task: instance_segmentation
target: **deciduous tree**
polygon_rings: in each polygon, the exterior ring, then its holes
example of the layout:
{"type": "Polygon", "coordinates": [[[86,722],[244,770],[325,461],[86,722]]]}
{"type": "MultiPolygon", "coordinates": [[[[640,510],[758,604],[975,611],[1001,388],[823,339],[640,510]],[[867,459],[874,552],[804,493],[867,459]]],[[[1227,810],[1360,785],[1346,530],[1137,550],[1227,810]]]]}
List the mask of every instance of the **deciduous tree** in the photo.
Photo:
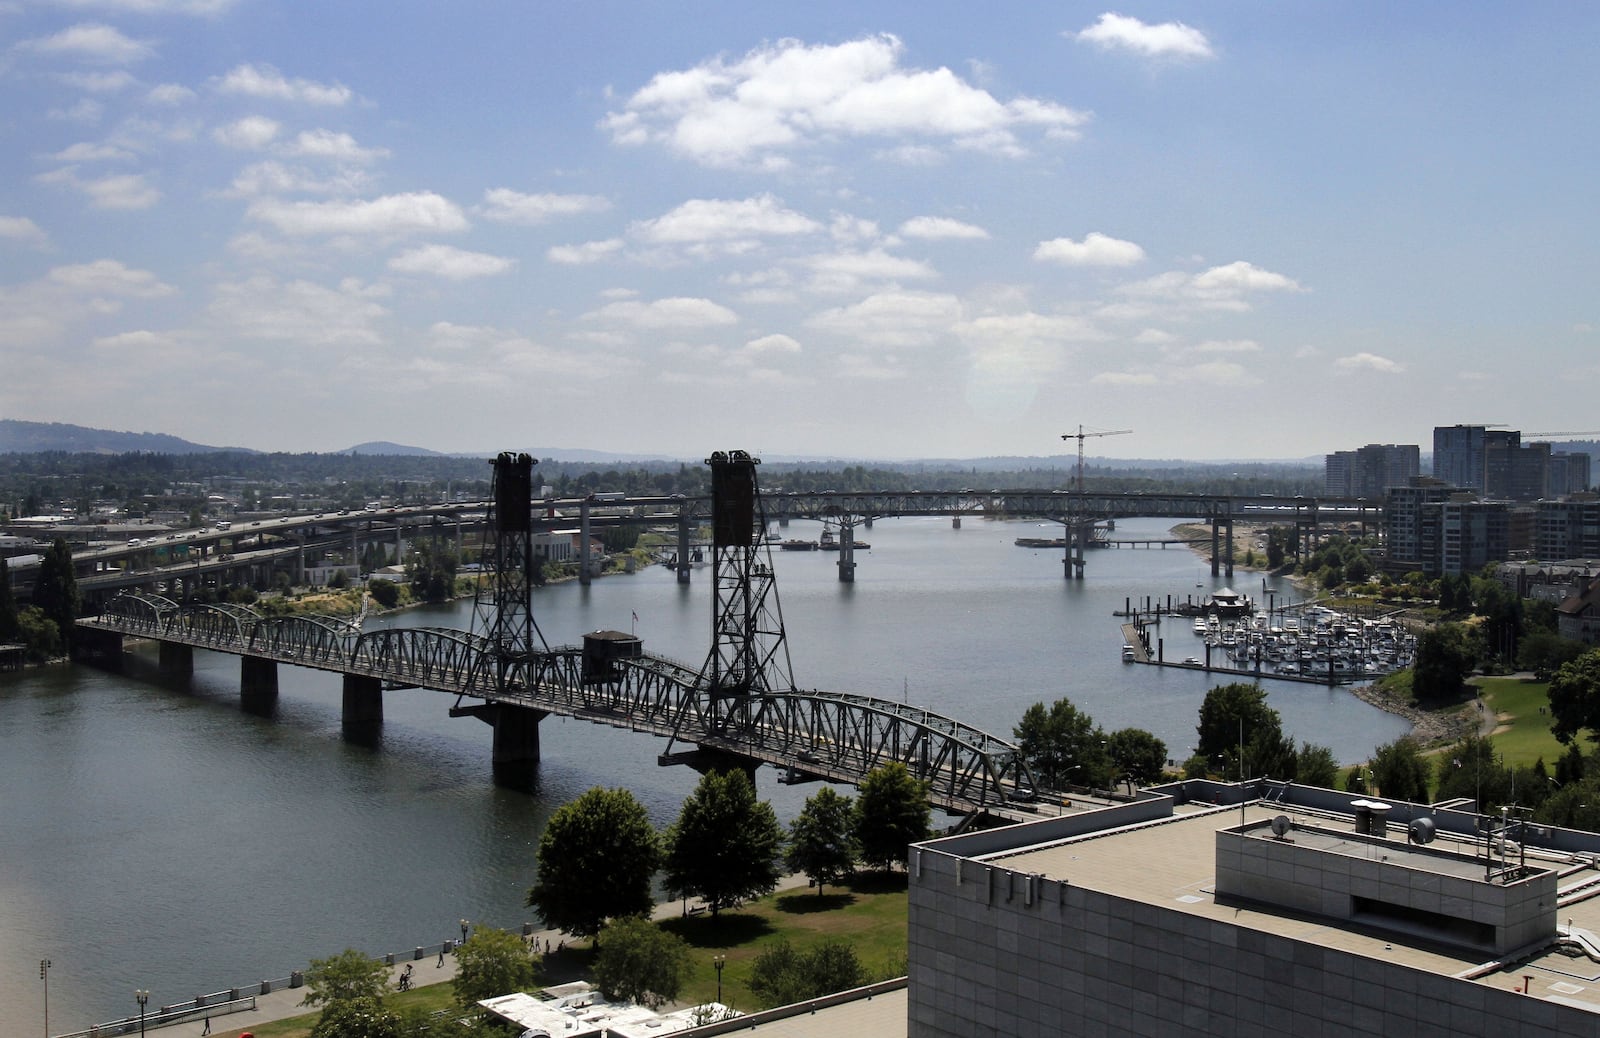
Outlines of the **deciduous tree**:
{"type": "Polygon", "coordinates": [[[664,882],[675,896],[698,896],[707,904],[714,918],[721,910],[773,891],[781,874],[783,833],[769,802],[757,801],[753,784],[742,770],[707,773],[683,806],[679,816],[665,836],[664,882]]]}
{"type": "Polygon", "coordinates": [[[538,874],[525,902],[536,910],[545,924],[579,936],[595,936],[608,918],[646,913],[654,906],[650,882],[661,861],[659,838],[643,806],[627,790],[595,788],[557,810],[547,825],[537,852],[538,874]]]}
{"type": "Polygon", "coordinates": [[[65,539],[56,538],[41,561],[33,594],[33,602],[43,613],[45,617],[55,623],[63,646],[69,651],[73,645],[76,619],[81,609],[80,595],[77,586],[70,548],[65,539]]]}
{"type": "Polygon", "coordinates": [[[453,982],[454,995],[458,1006],[473,1009],[480,1000],[528,990],[534,986],[538,973],[531,948],[517,935],[501,929],[479,926],[456,951],[457,972],[453,982]]]}
{"type": "Polygon", "coordinates": [[[824,940],[804,950],[798,950],[786,940],[780,940],[764,949],[753,963],[749,985],[752,992],[768,1007],[788,1005],[859,986],[863,978],[863,970],[853,948],[838,938],[824,940]]]}
{"type": "Polygon", "coordinates": [[[607,998],[628,1000],[654,1008],[677,998],[690,969],[690,953],[686,941],[642,916],[632,916],[615,920],[602,931],[593,968],[596,981],[607,998]]]}
{"type": "Polygon", "coordinates": [[[896,864],[905,865],[910,844],[928,838],[930,812],[927,784],[914,778],[903,763],[895,762],[873,770],[861,782],[856,803],[854,830],[863,860],[870,866],[887,870],[896,864]]]}
{"type": "Polygon", "coordinates": [[[1089,715],[1080,710],[1068,699],[1062,697],[1048,708],[1041,702],[1028,707],[1014,731],[1019,749],[1037,781],[1047,788],[1062,789],[1068,785],[1103,786],[1109,784],[1109,762],[1104,748],[1105,736],[1089,715]]]}
{"type": "Polygon", "coordinates": [[[1549,707],[1554,720],[1552,731],[1562,743],[1570,742],[1581,731],[1587,729],[1591,740],[1600,741],[1600,650],[1592,650],[1562,665],[1556,672],[1549,685],[1549,707]]]}
{"type": "Polygon", "coordinates": [[[1403,736],[1393,742],[1376,748],[1371,764],[1373,782],[1379,795],[1389,798],[1420,803],[1427,803],[1432,770],[1431,761],[1422,755],[1420,746],[1411,736],[1403,736]]]}
{"type": "Polygon", "coordinates": [[[807,799],[800,812],[791,823],[789,841],[785,861],[790,870],[804,873],[814,881],[820,897],[825,884],[835,883],[853,871],[858,852],[853,830],[854,805],[851,798],[843,796],[830,787],[824,786],[807,799]]]}
{"type": "Polygon", "coordinates": [[[1107,739],[1107,752],[1118,778],[1124,778],[1138,785],[1147,785],[1158,780],[1166,767],[1167,753],[1165,743],[1148,731],[1136,728],[1125,728],[1111,733],[1107,739]]]}
{"type": "Polygon", "coordinates": [[[343,1002],[370,1002],[381,1006],[388,982],[388,971],[384,963],[354,949],[348,949],[327,958],[312,960],[306,979],[307,991],[303,1001],[307,1006],[328,1005],[343,1002]]]}

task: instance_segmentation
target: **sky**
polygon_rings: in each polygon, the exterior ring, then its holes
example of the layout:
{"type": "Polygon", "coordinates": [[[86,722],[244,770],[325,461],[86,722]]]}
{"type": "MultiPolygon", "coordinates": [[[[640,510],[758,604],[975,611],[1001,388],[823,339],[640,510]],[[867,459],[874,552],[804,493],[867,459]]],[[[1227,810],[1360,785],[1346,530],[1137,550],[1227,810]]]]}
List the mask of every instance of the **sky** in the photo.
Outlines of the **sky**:
{"type": "Polygon", "coordinates": [[[0,418],[69,423],[271,451],[333,451],[379,439],[456,453],[555,447],[696,459],[729,448],[786,457],[894,459],[1069,455],[1087,430],[1086,454],[1104,458],[1295,459],[1377,442],[1430,444],[1433,425],[1499,422],[1528,434],[1598,429],[1600,4],[1447,2],[1011,3],[489,2],[190,0],[0,0],[0,418]]]}

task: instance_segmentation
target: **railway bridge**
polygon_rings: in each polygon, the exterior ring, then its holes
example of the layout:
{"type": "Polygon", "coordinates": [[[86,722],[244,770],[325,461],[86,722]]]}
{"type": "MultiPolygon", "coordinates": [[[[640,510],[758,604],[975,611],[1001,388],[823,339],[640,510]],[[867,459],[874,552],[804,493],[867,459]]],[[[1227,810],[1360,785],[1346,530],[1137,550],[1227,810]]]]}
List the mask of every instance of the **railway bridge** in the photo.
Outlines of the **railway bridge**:
{"type": "Polygon", "coordinates": [[[757,460],[737,451],[713,454],[714,643],[699,668],[647,653],[639,639],[621,632],[596,632],[577,646],[548,647],[528,608],[535,567],[531,544],[530,457],[503,453],[495,462],[495,487],[484,559],[485,588],[475,604],[473,629],[397,628],[365,631],[357,622],[318,616],[266,616],[243,606],[183,604],[142,591],[119,595],[78,624],[87,653],[115,657],[127,637],[157,640],[163,668],[180,672],[191,667],[195,648],[231,654],[241,659],[241,694],[247,701],[276,698],[278,665],[304,666],[343,675],[343,725],[355,737],[381,723],[385,690],[426,688],[456,696],[451,715],[476,717],[491,724],[496,781],[522,786],[530,780],[539,756],[539,721],[551,714],[587,719],[668,739],[660,763],[706,767],[775,765],[783,780],[858,783],[872,770],[897,761],[928,786],[931,804],[956,815],[1018,817],[1039,792],[1018,748],[1000,738],[931,711],[868,696],[798,689],[792,679],[770,557],[761,536],[767,522],[755,476],[757,460]]]}

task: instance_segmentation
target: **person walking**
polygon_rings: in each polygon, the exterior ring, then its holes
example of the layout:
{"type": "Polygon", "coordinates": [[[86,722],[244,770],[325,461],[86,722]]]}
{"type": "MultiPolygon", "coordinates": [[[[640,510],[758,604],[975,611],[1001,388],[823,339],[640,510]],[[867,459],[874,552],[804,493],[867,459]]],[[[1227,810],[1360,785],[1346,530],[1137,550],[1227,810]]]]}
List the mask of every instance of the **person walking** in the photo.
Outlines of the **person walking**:
{"type": "Polygon", "coordinates": [[[207,1036],[211,1034],[211,1022],[208,1014],[204,1019],[204,1024],[202,1032],[201,1031],[202,1036],[207,1036]]]}

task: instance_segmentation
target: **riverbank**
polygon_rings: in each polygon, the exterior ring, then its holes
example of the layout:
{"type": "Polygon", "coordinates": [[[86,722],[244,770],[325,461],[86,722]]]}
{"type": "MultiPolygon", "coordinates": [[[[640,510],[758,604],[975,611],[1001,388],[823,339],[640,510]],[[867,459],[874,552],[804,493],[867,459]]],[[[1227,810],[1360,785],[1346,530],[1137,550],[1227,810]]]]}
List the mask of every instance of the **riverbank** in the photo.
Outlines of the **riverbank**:
{"type": "Polygon", "coordinates": [[[1421,709],[1408,699],[1377,684],[1352,686],[1350,690],[1361,701],[1407,720],[1412,726],[1410,736],[1425,748],[1448,745],[1477,732],[1481,715],[1475,701],[1432,710],[1421,709]]]}

